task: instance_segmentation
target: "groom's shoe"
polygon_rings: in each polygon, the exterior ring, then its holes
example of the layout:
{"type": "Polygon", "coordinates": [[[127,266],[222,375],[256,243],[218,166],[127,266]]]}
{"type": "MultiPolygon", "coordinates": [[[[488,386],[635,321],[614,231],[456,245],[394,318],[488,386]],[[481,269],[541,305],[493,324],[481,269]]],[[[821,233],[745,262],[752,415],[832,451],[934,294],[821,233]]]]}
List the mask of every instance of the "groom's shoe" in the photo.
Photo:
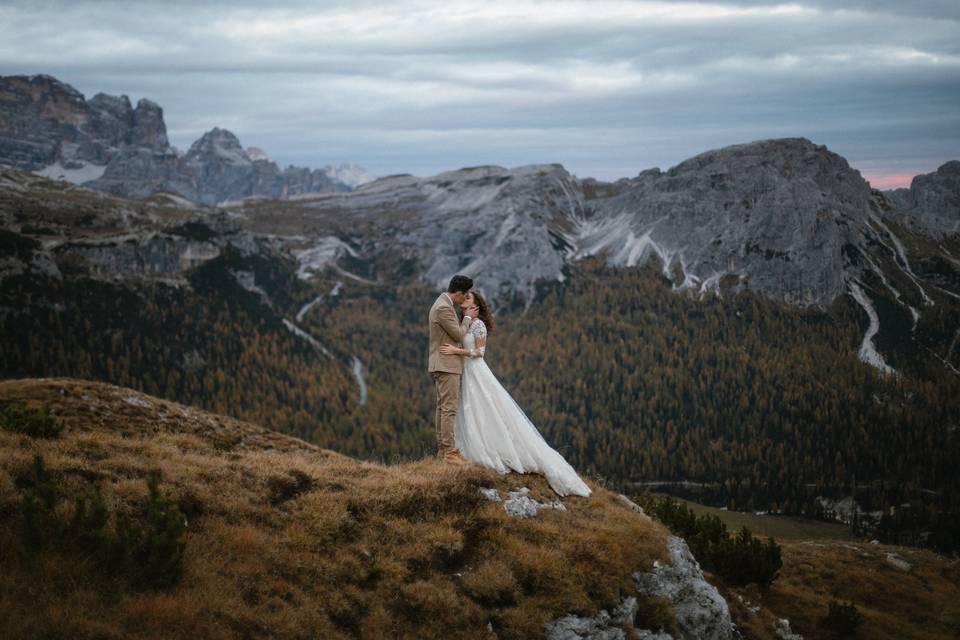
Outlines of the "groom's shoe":
{"type": "Polygon", "coordinates": [[[469,461],[465,459],[457,448],[450,448],[443,453],[442,459],[444,462],[448,462],[460,464],[467,464],[469,461]]]}

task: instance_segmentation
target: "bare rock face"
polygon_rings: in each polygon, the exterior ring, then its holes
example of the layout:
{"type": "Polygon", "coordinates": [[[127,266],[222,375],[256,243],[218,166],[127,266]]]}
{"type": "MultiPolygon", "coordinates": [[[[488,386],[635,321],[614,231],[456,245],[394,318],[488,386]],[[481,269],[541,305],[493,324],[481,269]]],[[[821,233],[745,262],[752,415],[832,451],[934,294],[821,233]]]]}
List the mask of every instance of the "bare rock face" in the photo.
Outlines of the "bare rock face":
{"type": "MultiPolygon", "coordinates": [[[[193,143],[185,155],[179,158],[168,147],[161,153],[148,147],[128,148],[110,164],[101,178],[85,185],[119,195],[141,197],[160,191],[172,191],[194,202],[209,205],[216,205],[253,196],[279,198],[304,193],[346,190],[345,186],[337,184],[321,171],[291,166],[282,171],[274,162],[262,157],[255,160],[250,157],[235,134],[225,129],[215,127],[193,143]]],[[[157,115],[159,107],[142,100],[137,111],[142,109],[144,121],[157,115]]]]}
{"type": "Polygon", "coordinates": [[[154,102],[144,98],[139,101],[133,113],[133,124],[129,144],[140,147],[146,147],[158,149],[167,149],[169,146],[162,108],[154,102]]]}
{"type": "Polygon", "coordinates": [[[95,95],[89,102],[74,88],[48,75],[0,77],[0,162],[14,167],[44,173],[56,178],[58,172],[75,181],[102,173],[103,167],[129,145],[146,145],[160,150],[168,146],[161,113],[150,116],[151,105],[160,111],[153,103],[145,104],[143,100],[135,112],[126,96],[95,95]]]}
{"type": "Polygon", "coordinates": [[[674,536],[669,536],[667,542],[671,558],[671,564],[656,563],[652,571],[634,573],[634,579],[638,592],[652,596],[667,598],[672,602],[677,624],[685,640],[730,640],[739,636],[733,624],[727,603],[714,586],[707,582],[696,560],[683,540],[674,536]]]}
{"type": "Polygon", "coordinates": [[[619,194],[597,201],[590,216],[579,223],[574,240],[578,257],[606,253],[611,264],[633,266],[655,257],[676,287],[693,287],[704,290],[718,289],[722,281],[760,291],[773,298],[800,304],[826,303],[845,292],[848,265],[843,252],[846,245],[862,246],[875,231],[870,229],[871,193],[868,183],[839,156],[803,138],[788,138],[735,145],[702,153],[663,172],[650,169],[622,186],[619,194]]]}
{"type": "Polygon", "coordinates": [[[839,156],[801,137],[753,142],[705,152],[663,172],[656,168],[612,184],[577,179],[557,164],[510,168],[492,166],[469,168],[428,177],[391,176],[364,185],[346,196],[302,203],[311,212],[343,212],[372,226],[365,252],[374,255],[388,246],[416,259],[422,279],[441,287],[454,272],[471,275],[488,296],[500,301],[516,293],[533,298],[538,281],[564,281],[564,267],[588,256],[600,256],[613,266],[639,266],[653,260],[677,289],[709,291],[752,289],[778,300],[803,305],[828,303],[849,291],[848,283],[869,266],[861,257],[872,246],[896,247],[897,241],[881,221],[881,209],[868,183],[839,156]]]}
{"type": "MultiPolygon", "coordinates": [[[[639,594],[668,599],[672,605],[676,622],[680,635],[676,640],[732,640],[741,638],[731,618],[727,603],[714,586],[707,582],[697,562],[682,539],[669,535],[667,544],[671,559],[669,564],[656,563],[650,572],[636,572],[633,577],[639,594]]],[[[548,623],[545,629],[547,640],[623,640],[627,638],[623,627],[636,624],[637,602],[635,596],[624,596],[610,611],[604,610],[592,617],[569,615],[548,623]]],[[[636,639],[655,640],[675,640],[663,630],[634,629],[632,637],[636,639]]]]}
{"type": "Polygon", "coordinates": [[[939,238],[960,234],[960,160],[952,160],[940,166],[936,172],[914,176],[909,189],[896,189],[885,193],[894,205],[893,216],[900,220],[909,228],[939,238]]]}
{"type": "Polygon", "coordinates": [[[189,199],[207,204],[214,204],[228,199],[245,197],[251,194],[251,180],[253,173],[253,163],[247,155],[236,136],[231,131],[215,128],[205,134],[192,145],[179,164],[179,173],[172,181],[173,189],[189,199]]]}
{"type": "MultiPolygon", "coordinates": [[[[389,176],[363,185],[353,192],[293,202],[281,215],[307,211],[351,221],[351,229],[368,228],[361,241],[366,256],[384,252],[398,252],[416,262],[420,270],[416,275],[438,286],[445,286],[453,273],[467,273],[478,277],[486,294],[501,300],[518,291],[532,301],[537,281],[562,279],[567,251],[554,229],[569,226],[571,195],[578,189],[576,180],[559,165],[532,165],[510,169],[498,166],[475,167],[446,172],[425,179],[409,175],[389,176]]],[[[329,234],[313,239],[317,243],[329,242],[329,234]]]]}

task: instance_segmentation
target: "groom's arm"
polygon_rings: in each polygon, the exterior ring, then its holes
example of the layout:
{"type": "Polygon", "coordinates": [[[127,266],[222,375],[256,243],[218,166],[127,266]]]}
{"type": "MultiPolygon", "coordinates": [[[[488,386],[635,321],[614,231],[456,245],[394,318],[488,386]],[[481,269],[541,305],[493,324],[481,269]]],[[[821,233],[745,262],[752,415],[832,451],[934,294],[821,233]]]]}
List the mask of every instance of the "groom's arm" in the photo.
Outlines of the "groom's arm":
{"type": "Polygon", "coordinates": [[[459,343],[467,332],[472,320],[469,316],[465,315],[462,321],[458,322],[455,311],[449,306],[443,305],[438,310],[438,322],[443,329],[455,342],[459,343]]]}

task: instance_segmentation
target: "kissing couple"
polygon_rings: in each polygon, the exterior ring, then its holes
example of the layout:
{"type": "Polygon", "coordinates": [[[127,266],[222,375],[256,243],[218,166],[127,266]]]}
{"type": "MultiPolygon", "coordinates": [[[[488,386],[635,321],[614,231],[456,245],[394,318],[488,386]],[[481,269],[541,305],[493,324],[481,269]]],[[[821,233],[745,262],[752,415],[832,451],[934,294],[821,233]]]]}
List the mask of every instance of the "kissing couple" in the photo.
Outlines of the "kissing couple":
{"type": "Polygon", "coordinates": [[[530,420],[500,383],[485,361],[488,336],[495,327],[489,305],[480,293],[472,290],[473,280],[465,275],[455,275],[450,281],[447,291],[439,295],[429,312],[429,342],[428,369],[434,379],[436,390],[436,431],[439,457],[445,462],[461,464],[471,462],[494,469],[503,474],[510,472],[543,474],[556,494],[590,496],[591,490],[559,453],[550,447],[530,420]]]}

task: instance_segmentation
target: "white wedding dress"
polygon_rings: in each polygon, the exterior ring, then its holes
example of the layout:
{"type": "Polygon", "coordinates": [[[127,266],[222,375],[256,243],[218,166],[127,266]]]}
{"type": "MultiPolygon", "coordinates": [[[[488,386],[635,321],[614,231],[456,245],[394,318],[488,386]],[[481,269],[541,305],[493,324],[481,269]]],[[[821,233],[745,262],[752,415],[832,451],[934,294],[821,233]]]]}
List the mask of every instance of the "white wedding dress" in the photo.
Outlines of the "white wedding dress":
{"type": "Polygon", "coordinates": [[[486,337],[486,325],[478,319],[473,321],[463,340],[463,346],[479,355],[464,357],[460,403],[455,422],[454,435],[455,445],[466,459],[504,474],[510,471],[543,474],[556,494],[590,496],[591,490],[558,452],[549,446],[537,429],[501,384],[484,360],[485,346],[476,347],[477,337],[486,337]]]}

